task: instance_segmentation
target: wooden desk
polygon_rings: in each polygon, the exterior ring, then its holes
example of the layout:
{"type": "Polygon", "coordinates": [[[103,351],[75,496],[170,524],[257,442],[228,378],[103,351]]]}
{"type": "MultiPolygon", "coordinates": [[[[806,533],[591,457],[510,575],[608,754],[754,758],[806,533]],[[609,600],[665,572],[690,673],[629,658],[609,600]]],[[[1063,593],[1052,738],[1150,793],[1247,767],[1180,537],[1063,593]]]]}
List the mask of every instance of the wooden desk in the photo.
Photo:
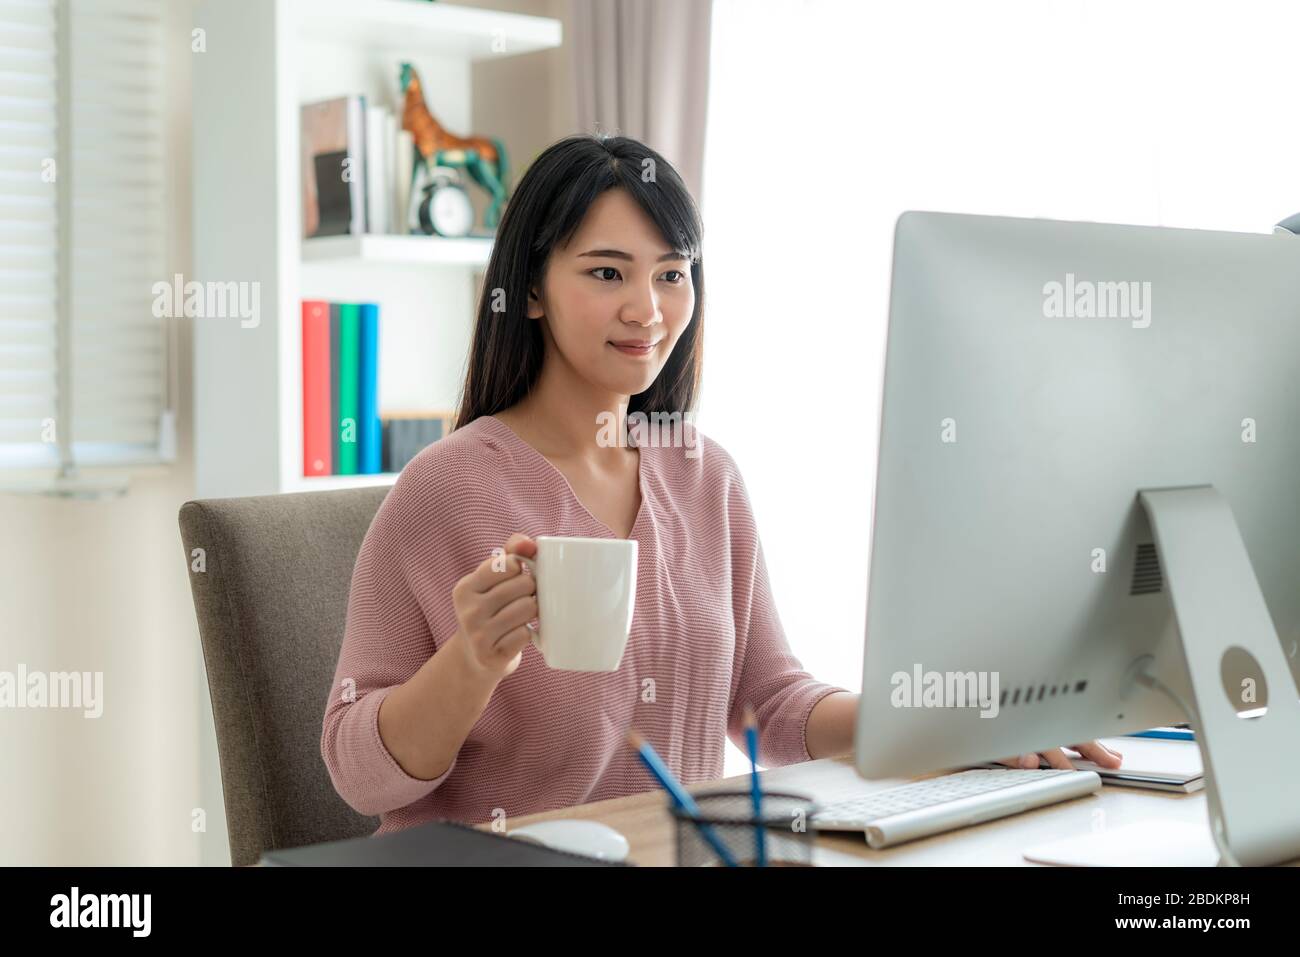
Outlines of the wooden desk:
{"type": "MultiPolygon", "coordinates": [[[[1032,866],[1021,853],[1028,846],[1105,827],[1114,828],[1151,816],[1194,823],[1209,830],[1205,791],[1186,794],[1104,785],[1100,793],[922,839],[885,850],[870,849],[861,833],[819,834],[813,862],[823,866],[914,866],[993,865],[1032,866]]],[[[573,818],[601,821],[622,833],[630,843],[629,861],[639,865],[672,866],[675,856],[673,823],[663,791],[656,789],[647,793],[514,818],[507,823],[510,829],[545,820],[573,818]]],[[[906,783],[896,779],[866,783],[858,777],[851,757],[818,760],[759,772],[764,788],[807,795],[823,803],[854,793],[906,783]]],[[[713,790],[748,789],[748,774],[744,774],[688,787],[693,794],[713,790]]]]}

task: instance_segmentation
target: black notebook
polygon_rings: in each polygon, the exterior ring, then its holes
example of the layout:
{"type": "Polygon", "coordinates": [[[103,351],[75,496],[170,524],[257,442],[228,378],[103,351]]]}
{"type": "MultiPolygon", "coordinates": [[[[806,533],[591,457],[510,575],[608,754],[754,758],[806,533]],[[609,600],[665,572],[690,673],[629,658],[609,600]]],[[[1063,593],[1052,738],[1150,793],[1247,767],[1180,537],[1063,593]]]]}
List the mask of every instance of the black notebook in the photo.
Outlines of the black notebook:
{"type": "Polygon", "coordinates": [[[611,862],[542,846],[452,821],[435,821],[386,834],[264,852],[258,864],[266,866],[629,866],[621,862],[611,862]]]}

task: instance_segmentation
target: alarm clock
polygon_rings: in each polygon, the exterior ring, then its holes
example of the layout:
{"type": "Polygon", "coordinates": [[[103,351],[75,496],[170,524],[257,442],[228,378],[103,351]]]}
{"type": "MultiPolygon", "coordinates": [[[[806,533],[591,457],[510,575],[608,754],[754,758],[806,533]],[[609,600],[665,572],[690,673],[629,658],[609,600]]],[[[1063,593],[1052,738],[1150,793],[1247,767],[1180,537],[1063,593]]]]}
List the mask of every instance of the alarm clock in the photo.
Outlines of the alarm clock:
{"type": "Polygon", "coordinates": [[[461,237],[470,234],[474,221],[474,212],[468,192],[460,185],[456,171],[450,167],[423,165],[417,173],[417,183],[412,192],[411,228],[425,234],[447,237],[461,237]]]}

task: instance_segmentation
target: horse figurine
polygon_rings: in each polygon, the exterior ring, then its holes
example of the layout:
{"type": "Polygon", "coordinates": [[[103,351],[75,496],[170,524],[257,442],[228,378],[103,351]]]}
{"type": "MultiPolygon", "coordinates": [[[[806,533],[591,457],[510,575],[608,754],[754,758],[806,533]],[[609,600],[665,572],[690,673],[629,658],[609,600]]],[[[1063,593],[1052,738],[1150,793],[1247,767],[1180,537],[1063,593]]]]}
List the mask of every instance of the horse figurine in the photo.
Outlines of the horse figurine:
{"type": "Polygon", "coordinates": [[[405,97],[402,116],[402,129],[412,132],[417,150],[424,163],[462,168],[493,198],[484,215],[485,226],[490,230],[497,226],[502,208],[507,198],[507,161],[504,145],[499,138],[472,136],[462,138],[446,130],[435,118],[427,107],[418,74],[410,63],[402,63],[400,69],[400,88],[405,97]]]}

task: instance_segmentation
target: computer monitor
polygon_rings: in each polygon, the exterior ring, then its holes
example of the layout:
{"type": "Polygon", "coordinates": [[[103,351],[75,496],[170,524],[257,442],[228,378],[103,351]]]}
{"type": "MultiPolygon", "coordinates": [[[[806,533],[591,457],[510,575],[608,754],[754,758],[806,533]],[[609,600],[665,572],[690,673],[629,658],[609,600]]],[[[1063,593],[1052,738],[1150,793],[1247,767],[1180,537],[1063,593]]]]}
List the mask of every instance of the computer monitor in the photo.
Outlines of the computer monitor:
{"type": "Polygon", "coordinates": [[[1300,735],[1300,244],[1293,234],[1252,234],[908,211],[896,225],[872,538],[863,685],[856,735],[857,770],[867,778],[903,776],[971,764],[1182,721],[1194,724],[1202,751],[1214,834],[1226,859],[1247,864],[1300,857],[1300,766],[1293,760],[1300,735]]]}

